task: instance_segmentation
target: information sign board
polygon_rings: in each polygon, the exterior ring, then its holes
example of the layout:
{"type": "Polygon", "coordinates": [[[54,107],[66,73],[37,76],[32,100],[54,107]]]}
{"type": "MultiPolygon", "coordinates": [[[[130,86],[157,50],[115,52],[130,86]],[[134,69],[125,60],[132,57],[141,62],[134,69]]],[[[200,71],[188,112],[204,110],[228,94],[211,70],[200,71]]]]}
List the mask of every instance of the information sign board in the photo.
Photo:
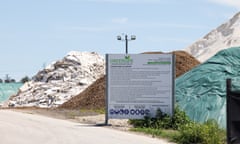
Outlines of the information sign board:
{"type": "Polygon", "coordinates": [[[135,54],[127,55],[121,54],[106,54],[107,68],[106,72],[107,74],[107,118],[109,119],[113,118],[126,119],[141,119],[147,115],[152,117],[156,117],[155,116],[157,109],[161,109],[161,111],[171,115],[173,114],[174,90],[174,56],[171,54],[135,54]]]}

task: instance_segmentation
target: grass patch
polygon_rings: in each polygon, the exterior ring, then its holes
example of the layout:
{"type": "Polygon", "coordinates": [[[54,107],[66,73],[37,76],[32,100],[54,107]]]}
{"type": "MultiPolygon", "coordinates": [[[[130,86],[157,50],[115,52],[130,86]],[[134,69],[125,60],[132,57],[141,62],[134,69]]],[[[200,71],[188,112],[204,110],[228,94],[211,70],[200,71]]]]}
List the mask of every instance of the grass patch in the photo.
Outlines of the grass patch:
{"type": "Polygon", "coordinates": [[[162,131],[158,129],[148,128],[131,128],[133,129],[129,129],[131,130],[129,131],[140,132],[151,135],[153,137],[160,137],[162,132],[162,131]]]}
{"type": "Polygon", "coordinates": [[[172,142],[176,142],[176,136],[177,138],[180,134],[179,135],[179,131],[175,130],[169,130],[171,129],[165,130],[167,129],[162,129],[146,128],[134,128],[130,129],[130,131],[137,132],[139,132],[147,134],[152,136],[153,137],[163,138],[168,140],[172,142]]]}
{"type": "Polygon", "coordinates": [[[101,114],[105,114],[105,110],[103,109],[82,109],[78,110],[62,110],[63,114],[64,112],[66,116],[68,119],[74,119],[75,117],[82,116],[88,116],[101,114]]]}
{"type": "Polygon", "coordinates": [[[172,142],[176,142],[176,138],[180,135],[180,132],[176,130],[164,130],[166,129],[162,130],[161,137],[162,137],[171,141],[172,142]]]}
{"type": "Polygon", "coordinates": [[[82,109],[78,110],[82,113],[94,114],[92,115],[96,114],[105,114],[105,109],[103,108],[101,109],[82,109]]]}

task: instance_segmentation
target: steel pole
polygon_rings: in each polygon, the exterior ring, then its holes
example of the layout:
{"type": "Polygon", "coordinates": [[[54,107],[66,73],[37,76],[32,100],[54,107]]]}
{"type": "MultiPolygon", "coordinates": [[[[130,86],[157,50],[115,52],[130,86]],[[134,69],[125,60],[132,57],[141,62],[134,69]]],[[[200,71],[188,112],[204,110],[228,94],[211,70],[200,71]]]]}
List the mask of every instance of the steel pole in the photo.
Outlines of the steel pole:
{"type": "Polygon", "coordinates": [[[125,35],[126,47],[126,54],[128,54],[128,42],[127,35],[125,35]]]}

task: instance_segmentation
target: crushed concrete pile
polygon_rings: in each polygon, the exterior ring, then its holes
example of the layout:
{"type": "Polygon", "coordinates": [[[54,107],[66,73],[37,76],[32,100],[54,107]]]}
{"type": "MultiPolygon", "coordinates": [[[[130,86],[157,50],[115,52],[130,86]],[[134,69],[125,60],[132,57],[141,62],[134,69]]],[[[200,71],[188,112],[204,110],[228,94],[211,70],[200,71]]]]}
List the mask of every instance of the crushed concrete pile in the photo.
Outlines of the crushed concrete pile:
{"type": "Polygon", "coordinates": [[[17,95],[13,96],[7,101],[5,105],[18,107],[21,106],[26,106],[49,107],[56,107],[62,104],[83,91],[85,89],[99,78],[103,76],[105,72],[105,62],[104,58],[96,53],[92,52],[80,52],[72,51],[65,56],[62,60],[57,61],[51,64],[34,76],[32,81],[24,84],[20,89],[17,95]]]}
{"type": "Polygon", "coordinates": [[[234,48],[229,48],[221,51],[202,64],[194,68],[190,71],[179,77],[176,81],[176,101],[180,108],[184,110],[186,113],[192,120],[200,122],[204,122],[210,119],[215,119],[221,127],[226,128],[226,79],[230,78],[239,82],[235,87],[240,89],[240,82],[239,84],[240,78],[240,47],[236,47],[234,48]]]}
{"type": "Polygon", "coordinates": [[[205,62],[205,61],[213,56],[218,52],[221,50],[226,49],[231,47],[235,47],[240,46],[240,36],[239,38],[240,32],[240,12],[239,12],[232,17],[232,18],[207,34],[202,38],[190,45],[189,47],[185,48],[185,50],[196,58],[201,62],[205,62]]]}
{"type": "MultiPolygon", "coordinates": [[[[104,108],[105,106],[105,93],[106,85],[105,76],[99,79],[81,93],[63,104],[57,108],[64,109],[82,109],[80,108],[89,109],[95,109],[104,108]]],[[[197,60],[186,52],[182,51],[176,51],[172,53],[174,53],[176,57],[176,75],[177,77],[192,69],[194,67],[198,65],[199,63],[197,60]]],[[[145,53],[152,54],[158,54],[162,52],[147,52],[145,53]]]]}

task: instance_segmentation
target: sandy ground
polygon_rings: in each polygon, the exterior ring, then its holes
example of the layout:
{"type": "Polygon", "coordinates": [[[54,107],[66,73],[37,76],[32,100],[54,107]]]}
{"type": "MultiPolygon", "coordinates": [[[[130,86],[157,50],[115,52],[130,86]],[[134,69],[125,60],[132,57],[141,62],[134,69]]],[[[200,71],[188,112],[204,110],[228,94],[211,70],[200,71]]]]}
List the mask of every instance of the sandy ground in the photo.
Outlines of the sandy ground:
{"type": "MultiPolygon", "coordinates": [[[[32,108],[14,108],[16,109],[11,109],[12,111],[23,112],[23,113],[36,114],[49,117],[60,119],[67,120],[75,122],[83,123],[88,124],[92,124],[97,125],[104,126],[105,122],[105,114],[98,114],[97,112],[91,111],[85,111],[71,110],[67,110],[61,109],[63,110],[55,109],[50,109],[32,108]]],[[[110,119],[108,120],[108,124],[106,127],[122,130],[127,131],[131,128],[132,128],[132,126],[128,124],[128,120],[124,119],[110,119]]]]}
{"type": "Polygon", "coordinates": [[[143,135],[139,135],[134,133],[130,133],[108,128],[89,124],[84,124],[53,118],[48,117],[35,114],[29,113],[18,112],[10,110],[0,110],[0,123],[1,143],[8,144],[93,144],[97,143],[104,144],[157,144],[170,144],[169,142],[160,139],[148,137],[143,135]]]}
{"type": "MultiPolygon", "coordinates": [[[[128,131],[128,133],[134,133],[136,134],[136,132],[130,132],[129,129],[133,127],[130,124],[129,126],[128,120],[122,119],[110,119],[108,122],[109,125],[105,126],[105,115],[103,114],[98,114],[97,112],[89,111],[68,110],[51,109],[31,108],[17,108],[15,109],[11,109],[11,111],[13,111],[30,114],[39,115],[52,118],[66,120],[79,123],[88,124],[99,126],[107,128],[114,129],[122,131],[128,131]]],[[[175,143],[167,142],[167,140],[162,139],[160,139],[166,143],[161,143],[164,144],[173,144],[175,143]]],[[[146,135],[141,133],[137,133],[139,135],[144,135],[150,138],[153,137],[150,135],[146,135]]]]}

